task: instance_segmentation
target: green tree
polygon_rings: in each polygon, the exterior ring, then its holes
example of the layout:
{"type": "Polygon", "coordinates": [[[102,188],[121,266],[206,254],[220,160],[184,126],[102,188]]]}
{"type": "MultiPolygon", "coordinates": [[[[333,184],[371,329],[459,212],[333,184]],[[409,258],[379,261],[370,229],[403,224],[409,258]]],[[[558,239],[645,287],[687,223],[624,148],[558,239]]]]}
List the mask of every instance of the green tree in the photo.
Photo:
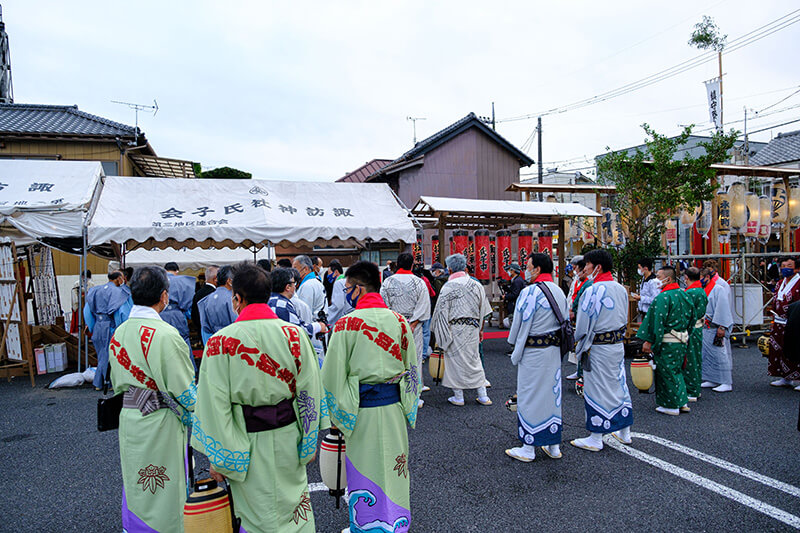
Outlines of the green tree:
{"type": "Polygon", "coordinates": [[[701,50],[712,49],[720,54],[725,47],[727,39],[727,35],[722,35],[718,27],[711,17],[704,15],[702,21],[695,25],[695,29],[687,43],[701,50]]]}
{"type": "Polygon", "coordinates": [[[253,174],[230,167],[225,166],[216,168],[206,171],[197,173],[199,178],[231,179],[251,179],[253,174]]]}
{"type": "Polygon", "coordinates": [[[686,152],[682,159],[675,158],[677,150],[688,141],[693,126],[687,126],[679,136],[670,138],[657,133],[645,123],[643,128],[648,137],[643,150],[610,152],[598,161],[598,179],[601,183],[615,185],[617,190],[613,200],[612,210],[619,213],[627,241],[625,246],[615,253],[621,279],[626,283],[633,283],[636,275],[636,262],[643,257],[650,257],[662,254],[661,238],[667,218],[676,217],[682,208],[692,209],[713,198],[717,187],[712,181],[716,174],[708,165],[725,161],[739,133],[733,130],[728,133],[717,132],[706,142],[699,143],[705,150],[705,154],[695,157],[686,152]]]}

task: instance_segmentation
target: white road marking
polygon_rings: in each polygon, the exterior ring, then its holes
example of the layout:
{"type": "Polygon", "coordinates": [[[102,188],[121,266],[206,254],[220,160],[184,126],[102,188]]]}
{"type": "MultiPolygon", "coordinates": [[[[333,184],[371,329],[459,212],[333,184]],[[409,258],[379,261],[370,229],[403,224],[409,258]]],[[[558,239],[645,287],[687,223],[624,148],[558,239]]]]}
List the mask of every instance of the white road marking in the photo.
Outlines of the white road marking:
{"type": "Polygon", "coordinates": [[[656,436],[642,433],[632,432],[632,437],[651,441],[662,445],[729,471],[763,484],[769,487],[779,490],[796,497],[800,498],[800,488],[794,486],[740,466],[666,439],[656,436]]]}
{"type": "Polygon", "coordinates": [[[784,523],[796,529],[800,529],[800,517],[794,515],[728,487],[677,466],[618,442],[611,435],[604,436],[604,444],[633,457],[720,495],[784,523]]]}

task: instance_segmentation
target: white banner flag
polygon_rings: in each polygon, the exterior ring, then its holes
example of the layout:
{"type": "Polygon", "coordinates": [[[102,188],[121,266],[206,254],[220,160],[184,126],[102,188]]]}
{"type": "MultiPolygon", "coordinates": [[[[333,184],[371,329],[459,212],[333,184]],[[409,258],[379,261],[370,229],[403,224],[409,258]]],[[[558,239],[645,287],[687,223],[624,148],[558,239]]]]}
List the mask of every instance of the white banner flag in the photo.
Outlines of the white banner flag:
{"type": "Polygon", "coordinates": [[[708,98],[710,122],[715,125],[716,129],[720,129],[722,127],[721,116],[721,104],[720,81],[719,77],[705,82],[708,98]]]}

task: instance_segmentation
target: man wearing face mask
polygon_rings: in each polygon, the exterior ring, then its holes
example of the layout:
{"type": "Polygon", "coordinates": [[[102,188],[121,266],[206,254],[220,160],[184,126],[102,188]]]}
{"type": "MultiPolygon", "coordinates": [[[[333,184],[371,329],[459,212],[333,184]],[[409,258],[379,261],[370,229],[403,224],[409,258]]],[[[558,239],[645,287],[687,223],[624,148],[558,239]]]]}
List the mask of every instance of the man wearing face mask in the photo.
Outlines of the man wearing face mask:
{"type": "Polygon", "coordinates": [[[638,261],[637,272],[642,279],[639,289],[639,293],[631,293],[631,298],[638,302],[639,320],[643,320],[652,302],[661,291],[661,284],[652,271],[653,265],[652,259],[644,258],[638,261]]]}
{"type": "Polygon", "coordinates": [[[280,319],[290,323],[301,327],[313,341],[318,333],[326,333],[328,330],[326,324],[322,322],[305,322],[296,310],[292,300],[295,293],[296,284],[292,269],[280,268],[271,273],[272,287],[273,292],[269,300],[268,305],[280,319]]]}
{"type": "Polygon", "coordinates": [[[418,374],[416,349],[412,332],[405,317],[389,309],[379,293],[381,282],[377,265],[361,260],[346,270],[346,297],[356,310],[336,322],[322,370],[322,379],[327,407],[331,421],[344,435],[347,442],[346,472],[350,511],[350,531],[392,530],[391,524],[402,524],[407,532],[411,520],[410,499],[409,451],[407,426],[415,427],[421,385],[418,374]]]}
{"type": "Polygon", "coordinates": [[[215,333],[233,322],[236,318],[232,305],[232,266],[226,265],[219,268],[217,272],[217,287],[214,292],[205,297],[198,302],[198,308],[201,325],[201,334],[204,344],[215,333]]]}
{"type": "Polygon", "coordinates": [[[780,268],[781,280],[777,286],[775,301],[774,318],[771,328],[768,359],[768,374],[776,379],[769,384],[776,387],[795,387],[796,391],[800,389],[800,365],[786,356],[784,342],[786,328],[788,308],[793,302],[800,301],[800,275],[797,271],[798,265],[795,258],[784,257],[781,261],[780,268]]]}
{"type": "Polygon", "coordinates": [[[711,388],[716,392],[728,392],[732,390],[732,357],[730,349],[730,330],[733,323],[730,302],[731,292],[728,285],[720,283],[721,279],[716,273],[706,267],[702,272],[701,282],[708,298],[704,320],[702,358],[702,388],[711,388]]]}
{"type": "Polygon", "coordinates": [[[241,519],[241,531],[275,531],[314,532],[315,527],[309,494],[306,467],[316,456],[319,429],[322,423],[320,406],[324,399],[317,358],[305,332],[300,327],[281,321],[266,303],[271,290],[270,274],[252,264],[236,265],[233,273],[232,304],[238,316],[236,321],[213,335],[206,345],[200,372],[191,444],[208,457],[210,464],[209,474],[218,482],[228,478],[237,516],[241,519]],[[298,508],[308,512],[297,513],[298,508]]]}
{"type": "Polygon", "coordinates": [[[333,260],[329,266],[329,271],[327,278],[331,285],[330,301],[327,310],[327,319],[329,324],[335,324],[339,319],[352,311],[353,307],[348,304],[345,300],[344,290],[345,284],[345,277],[343,273],[343,268],[337,260],[333,260]]]}
{"type": "Polygon", "coordinates": [[[160,314],[169,303],[169,283],[166,271],[158,267],[144,267],[136,270],[130,280],[133,305],[128,320],[118,327],[110,340],[111,364],[115,394],[123,394],[123,408],[120,413],[119,440],[123,486],[122,525],[125,531],[182,531],[182,513],[186,497],[186,479],[184,471],[186,456],[187,428],[191,423],[196,397],[193,366],[189,349],[178,330],[163,320],[160,314]]]}
{"type": "Polygon", "coordinates": [[[637,337],[644,341],[643,352],[653,354],[655,363],[656,411],[663,414],[676,416],[681,412],[689,412],[687,392],[682,370],[687,351],[690,330],[694,324],[692,312],[688,298],[678,285],[674,268],[667,266],[658,269],[657,276],[662,285],[662,291],[653,301],[637,333],[637,337]]]}
{"type": "Polygon", "coordinates": [[[586,427],[591,434],[587,437],[570,441],[573,446],[595,452],[602,450],[603,446],[602,434],[609,433],[626,445],[631,443],[630,428],[633,422],[632,404],[625,376],[623,340],[627,325],[628,309],[628,294],[624,287],[612,279],[613,260],[611,254],[605,250],[596,249],[583,256],[587,266],[593,273],[593,282],[580,299],[575,329],[576,352],[581,359],[584,375],[584,395],[586,427]]]}
{"type": "Polygon", "coordinates": [[[512,276],[508,290],[505,295],[507,316],[510,324],[513,319],[513,315],[517,299],[518,299],[519,295],[526,285],[526,280],[530,277],[530,273],[526,270],[524,279],[521,275],[521,269],[519,264],[515,262],[510,264],[507,270],[512,276]]]}
{"type": "Polygon", "coordinates": [[[684,370],[684,379],[686,383],[688,398],[689,402],[696,402],[701,392],[702,370],[702,355],[703,321],[708,302],[708,298],[702,286],[701,273],[697,267],[689,267],[685,273],[687,287],[685,291],[691,305],[692,319],[693,326],[690,330],[690,338],[687,351],[686,364],[684,370]]]}
{"type": "MultiPolygon", "coordinates": [[[[586,263],[582,256],[578,256],[581,258],[573,265],[577,273],[576,280],[577,284],[571,292],[571,296],[572,300],[567,299],[570,304],[569,318],[574,324],[576,319],[579,303],[581,298],[584,293],[593,283],[592,274],[592,270],[586,263]]],[[[580,360],[576,360],[577,368],[575,372],[566,376],[567,380],[577,380],[581,378],[582,374],[582,370],[580,360]]],[[[575,357],[571,353],[570,358],[575,357]]]]}

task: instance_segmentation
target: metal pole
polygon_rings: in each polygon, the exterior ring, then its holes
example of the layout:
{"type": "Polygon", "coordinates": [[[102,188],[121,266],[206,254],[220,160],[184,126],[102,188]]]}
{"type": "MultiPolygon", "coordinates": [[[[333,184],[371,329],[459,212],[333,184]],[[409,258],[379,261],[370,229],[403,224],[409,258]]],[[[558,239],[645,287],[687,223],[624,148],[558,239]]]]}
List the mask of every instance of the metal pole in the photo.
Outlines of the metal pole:
{"type": "MultiPolygon", "coordinates": [[[[538,117],[537,122],[537,133],[538,155],[537,159],[538,175],[538,183],[541,184],[543,183],[543,172],[542,149],[542,122],[541,117],[538,117]]],[[[541,201],[543,200],[543,193],[539,191],[538,196],[538,200],[541,201]]]]}
{"type": "Polygon", "coordinates": [[[740,347],[746,348],[746,335],[745,333],[747,328],[746,324],[745,307],[745,275],[746,261],[743,249],[740,249],[741,264],[739,273],[741,281],[741,291],[742,305],[741,324],[742,328],[741,337],[741,343],[740,347]]]}
{"type": "Polygon", "coordinates": [[[79,305],[77,311],[73,311],[78,313],[78,347],[77,358],[78,372],[81,372],[81,359],[82,345],[83,315],[82,311],[83,305],[83,272],[85,272],[85,266],[83,262],[83,254],[79,258],[79,281],[78,285],[79,299],[79,305]]]}
{"type": "MultiPolygon", "coordinates": [[[[82,256],[84,267],[88,267],[87,262],[87,234],[86,225],[84,222],[82,233],[82,256]]],[[[84,344],[85,360],[85,365],[87,369],[89,367],[88,354],[88,338],[84,344]]],[[[79,300],[80,306],[79,311],[80,315],[79,318],[82,322],[83,316],[83,305],[86,305],[83,301],[83,297],[80,297],[79,300]]],[[[87,294],[88,292],[88,282],[87,284],[87,294]]]]}

